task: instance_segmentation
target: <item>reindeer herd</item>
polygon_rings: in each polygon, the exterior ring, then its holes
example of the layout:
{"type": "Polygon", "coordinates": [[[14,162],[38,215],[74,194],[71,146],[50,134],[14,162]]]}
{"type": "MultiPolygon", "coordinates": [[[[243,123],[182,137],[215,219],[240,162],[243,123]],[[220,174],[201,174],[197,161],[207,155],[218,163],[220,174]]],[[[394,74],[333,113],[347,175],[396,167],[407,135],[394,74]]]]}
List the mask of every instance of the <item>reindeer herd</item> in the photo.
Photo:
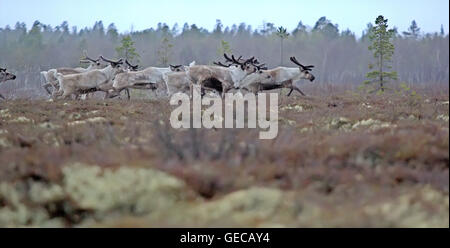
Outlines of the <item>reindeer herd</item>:
{"type": "MultiPolygon", "coordinates": [[[[121,59],[117,60],[108,59],[100,55],[97,59],[92,59],[85,53],[80,63],[89,63],[88,68],[59,68],[41,72],[41,76],[45,82],[43,86],[47,93],[54,99],[61,98],[65,99],[73,97],[78,100],[81,95],[89,94],[98,91],[105,92],[104,99],[116,97],[120,95],[122,91],[126,91],[128,99],[130,99],[129,89],[149,89],[166,96],[170,96],[178,92],[188,93],[192,95],[193,85],[201,86],[201,94],[205,95],[206,91],[214,92],[222,96],[231,90],[256,93],[269,90],[284,88],[290,89],[288,96],[295,90],[304,96],[297,83],[303,78],[312,82],[315,78],[311,73],[313,65],[304,66],[294,57],[289,58],[297,67],[278,67],[270,69],[253,57],[248,59],[238,58],[224,54],[225,62],[215,62],[211,65],[196,65],[194,61],[187,66],[181,65],[171,65],[167,68],[151,67],[140,70],[138,65],[132,65],[129,61],[121,59]]],[[[17,77],[5,69],[0,67],[0,83],[9,80],[13,80],[17,77]]]]}

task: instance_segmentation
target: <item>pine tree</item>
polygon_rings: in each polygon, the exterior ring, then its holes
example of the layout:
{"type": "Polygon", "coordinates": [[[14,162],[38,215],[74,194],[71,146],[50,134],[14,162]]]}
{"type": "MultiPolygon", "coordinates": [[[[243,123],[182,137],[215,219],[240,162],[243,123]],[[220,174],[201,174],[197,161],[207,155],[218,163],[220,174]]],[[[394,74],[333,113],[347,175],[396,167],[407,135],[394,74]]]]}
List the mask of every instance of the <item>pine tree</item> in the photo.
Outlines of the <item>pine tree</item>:
{"type": "Polygon", "coordinates": [[[403,35],[416,39],[417,39],[419,35],[420,29],[417,24],[415,20],[414,19],[411,23],[410,27],[409,27],[407,32],[403,32],[403,35]]]}
{"type": "Polygon", "coordinates": [[[160,65],[164,66],[168,66],[169,61],[170,57],[171,50],[173,46],[173,44],[171,44],[169,38],[166,36],[164,36],[161,42],[161,44],[157,52],[158,57],[158,61],[160,65]]]}
{"type": "Polygon", "coordinates": [[[119,58],[120,57],[127,59],[130,63],[131,62],[132,64],[133,60],[137,60],[134,62],[139,62],[139,55],[136,51],[133,40],[132,40],[130,35],[127,35],[123,37],[121,41],[121,45],[118,47],[116,47],[116,51],[119,58]]]}
{"type": "Polygon", "coordinates": [[[390,41],[394,35],[394,29],[388,29],[388,19],[383,19],[385,18],[381,15],[376,18],[375,22],[375,26],[370,30],[369,38],[372,44],[367,48],[373,52],[374,57],[376,60],[375,64],[369,64],[369,69],[375,68],[375,70],[371,71],[366,74],[367,80],[364,82],[366,85],[376,83],[374,84],[379,84],[379,88],[377,89],[384,93],[385,85],[389,79],[397,80],[397,72],[393,71],[389,72],[384,69],[390,69],[393,67],[388,64],[392,61],[392,57],[394,52],[394,46],[390,41]]]}
{"type": "Polygon", "coordinates": [[[115,43],[117,41],[119,34],[117,29],[114,23],[112,23],[108,26],[107,31],[107,35],[110,40],[115,43]]]}
{"type": "Polygon", "coordinates": [[[217,50],[217,55],[220,57],[222,57],[224,53],[228,53],[226,54],[232,53],[232,51],[230,47],[229,42],[225,41],[226,40],[221,40],[221,42],[219,48],[217,50]]]}
{"type": "Polygon", "coordinates": [[[279,38],[280,36],[280,65],[282,65],[283,61],[283,41],[288,38],[289,34],[286,29],[281,26],[277,29],[277,33],[276,34],[279,38]]]}

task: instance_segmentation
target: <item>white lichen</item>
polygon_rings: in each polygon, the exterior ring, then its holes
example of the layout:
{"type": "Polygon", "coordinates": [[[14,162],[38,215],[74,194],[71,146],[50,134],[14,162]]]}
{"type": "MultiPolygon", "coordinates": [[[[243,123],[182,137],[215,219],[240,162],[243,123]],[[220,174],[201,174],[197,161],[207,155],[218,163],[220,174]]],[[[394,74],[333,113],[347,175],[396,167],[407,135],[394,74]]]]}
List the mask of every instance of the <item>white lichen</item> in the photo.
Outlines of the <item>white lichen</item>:
{"type": "Polygon", "coordinates": [[[107,122],[108,120],[106,118],[102,117],[93,117],[84,120],[80,120],[74,121],[67,123],[68,126],[72,126],[83,125],[89,123],[98,123],[107,122]]]}
{"type": "Polygon", "coordinates": [[[34,120],[28,118],[24,116],[20,116],[14,119],[9,121],[11,123],[18,123],[22,124],[27,123],[34,123],[34,120]]]}

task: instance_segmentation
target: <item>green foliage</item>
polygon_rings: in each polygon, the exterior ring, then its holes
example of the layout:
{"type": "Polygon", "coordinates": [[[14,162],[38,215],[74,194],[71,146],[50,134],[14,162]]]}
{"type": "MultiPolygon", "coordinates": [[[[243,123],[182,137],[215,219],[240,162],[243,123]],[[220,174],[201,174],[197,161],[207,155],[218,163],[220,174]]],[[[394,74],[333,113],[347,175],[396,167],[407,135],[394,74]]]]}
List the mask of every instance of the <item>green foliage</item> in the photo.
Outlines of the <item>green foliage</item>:
{"type": "Polygon", "coordinates": [[[276,35],[279,37],[280,37],[280,65],[284,64],[283,63],[283,40],[288,38],[289,34],[285,28],[281,26],[277,29],[276,35]]]}
{"type": "Polygon", "coordinates": [[[316,23],[313,29],[314,32],[318,32],[322,33],[327,37],[331,38],[335,38],[339,36],[339,32],[338,25],[336,24],[332,24],[330,20],[326,19],[326,17],[324,16],[320,18],[319,19],[316,23]]]}
{"type": "Polygon", "coordinates": [[[171,52],[173,45],[167,36],[166,36],[162,39],[161,44],[157,52],[158,59],[158,63],[163,66],[168,66],[169,61],[171,52]]]}
{"type": "Polygon", "coordinates": [[[407,98],[407,105],[411,107],[411,108],[415,108],[419,106],[422,102],[422,97],[414,90],[404,82],[402,82],[401,84],[400,82],[399,88],[396,90],[395,91],[396,94],[407,98]]]}
{"type": "Polygon", "coordinates": [[[229,42],[225,41],[226,40],[221,40],[219,48],[217,50],[217,55],[220,57],[222,57],[224,53],[228,53],[226,54],[232,53],[232,52],[229,42]]]}
{"type": "MultiPolygon", "coordinates": [[[[187,64],[194,60],[199,64],[204,64],[217,59],[217,52],[222,40],[229,42],[234,53],[254,55],[263,62],[271,66],[280,65],[280,43],[283,42],[283,65],[291,66],[287,55],[297,55],[299,60],[315,65],[319,69],[317,77],[321,82],[344,83],[359,83],[365,80],[365,75],[368,71],[367,66],[372,60],[372,54],[368,49],[370,32],[375,24],[370,24],[359,39],[353,36],[347,31],[336,33],[337,25],[324,18],[319,19],[316,26],[310,23],[313,28],[309,29],[305,23],[299,23],[288,38],[282,40],[276,33],[278,25],[271,23],[263,23],[250,29],[248,25],[242,24],[226,26],[218,20],[214,31],[209,31],[191,23],[180,23],[179,28],[161,23],[158,29],[150,28],[129,33],[140,59],[141,66],[159,65],[157,51],[165,35],[175,47],[171,49],[170,59],[181,64],[187,64]]],[[[117,57],[116,47],[122,46],[121,41],[126,34],[120,34],[114,25],[109,23],[103,27],[102,22],[96,22],[95,26],[76,28],[65,21],[55,27],[38,22],[27,25],[21,21],[14,25],[0,27],[0,65],[7,66],[13,70],[33,72],[30,79],[19,75],[14,87],[21,87],[23,81],[33,82],[30,87],[39,87],[39,71],[60,67],[79,67],[79,55],[84,50],[88,50],[91,57],[96,57],[101,54],[111,58],[117,57]]],[[[398,78],[409,83],[428,82],[448,83],[448,73],[449,57],[448,48],[449,37],[444,29],[439,34],[439,26],[436,26],[437,34],[423,34],[420,39],[392,38],[395,45],[395,68],[398,73],[398,78]]],[[[377,69],[374,62],[370,71],[377,69]]]]}
{"type": "Polygon", "coordinates": [[[371,28],[369,36],[371,43],[368,48],[372,52],[375,59],[375,64],[369,63],[369,69],[375,69],[367,73],[366,76],[369,80],[364,81],[364,84],[368,86],[374,84],[378,85],[378,87],[374,89],[371,89],[371,92],[377,91],[382,92],[386,89],[385,84],[390,80],[397,80],[397,72],[393,71],[390,72],[385,70],[391,69],[393,67],[389,64],[392,62],[392,57],[394,53],[394,45],[390,42],[395,33],[393,29],[388,29],[388,19],[386,19],[381,15],[376,18],[375,22],[375,26],[371,28]]]}
{"type": "Polygon", "coordinates": [[[139,55],[136,51],[133,40],[132,40],[130,35],[127,35],[123,37],[121,41],[121,45],[117,47],[116,47],[115,51],[116,50],[118,57],[121,57],[126,59],[131,62],[133,62],[135,59],[135,62],[139,62],[139,55]]]}
{"type": "Polygon", "coordinates": [[[111,23],[108,27],[107,31],[107,35],[109,39],[113,42],[116,42],[119,36],[118,30],[117,29],[114,24],[115,23],[111,23]]]}
{"type": "Polygon", "coordinates": [[[415,20],[414,19],[411,23],[410,27],[409,27],[407,32],[403,32],[403,34],[404,36],[416,39],[418,38],[420,33],[420,29],[417,24],[415,20]]]}

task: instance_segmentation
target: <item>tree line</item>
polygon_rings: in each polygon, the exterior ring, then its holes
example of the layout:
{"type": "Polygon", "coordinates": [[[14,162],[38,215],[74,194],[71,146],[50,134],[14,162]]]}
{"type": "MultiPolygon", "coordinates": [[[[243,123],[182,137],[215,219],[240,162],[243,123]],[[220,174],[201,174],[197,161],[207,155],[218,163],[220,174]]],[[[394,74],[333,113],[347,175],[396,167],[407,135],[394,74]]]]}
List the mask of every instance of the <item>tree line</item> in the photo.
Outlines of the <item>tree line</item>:
{"type": "MultiPolygon", "coordinates": [[[[0,64],[17,73],[18,77],[17,87],[31,87],[39,84],[39,71],[60,67],[80,67],[79,60],[85,49],[92,58],[101,54],[107,57],[116,58],[124,54],[123,44],[133,45],[132,61],[142,66],[166,66],[170,63],[186,65],[195,60],[197,64],[210,64],[214,61],[221,60],[223,52],[229,52],[246,57],[255,56],[269,67],[284,66],[294,66],[287,58],[294,55],[303,63],[316,65],[314,72],[318,82],[333,84],[346,83],[361,84],[366,78],[373,55],[368,49],[373,25],[369,23],[359,39],[351,30],[340,30],[338,25],[324,17],[320,17],[313,26],[307,26],[300,21],[295,29],[289,31],[272,23],[263,23],[262,27],[256,29],[244,23],[225,27],[218,19],[213,30],[209,31],[196,25],[186,23],[181,27],[177,24],[171,27],[164,23],[159,23],[156,28],[124,33],[119,33],[113,22],[105,28],[102,21],[96,22],[93,26],[79,29],[75,26],[70,27],[66,21],[55,27],[36,21],[29,30],[23,22],[17,22],[15,26],[0,28],[0,64]],[[19,74],[28,74],[22,78],[19,74]]],[[[398,81],[409,83],[449,83],[449,37],[441,27],[440,32],[430,33],[422,33],[418,23],[413,21],[407,30],[401,32],[394,28],[392,42],[395,48],[392,58],[392,70],[397,71],[398,81]]]]}

